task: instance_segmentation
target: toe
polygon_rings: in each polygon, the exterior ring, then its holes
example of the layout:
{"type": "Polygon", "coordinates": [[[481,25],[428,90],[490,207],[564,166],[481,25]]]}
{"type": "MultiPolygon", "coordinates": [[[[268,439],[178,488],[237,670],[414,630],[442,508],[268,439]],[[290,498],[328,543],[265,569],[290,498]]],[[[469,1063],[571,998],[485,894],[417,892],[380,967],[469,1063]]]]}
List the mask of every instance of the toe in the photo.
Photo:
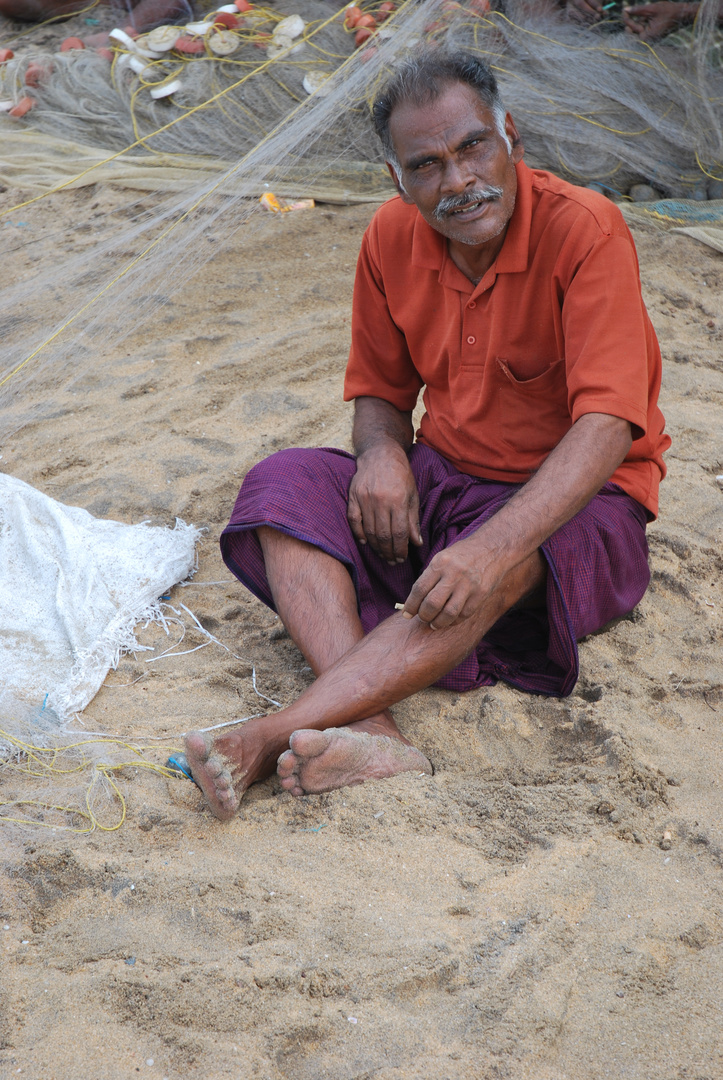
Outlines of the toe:
{"type": "Polygon", "coordinates": [[[208,750],[205,737],[201,732],[194,732],[187,736],[185,742],[187,757],[197,763],[205,762],[208,756],[208,750]]]}
{"type": "Polygon", "coordinates": [[[298,757],[307,758],[317,757],[327,749],[330,743],[330,737],[327,731],[319,731],[311,729],[299,729],[292,734],[289,741],[290,748],[298,757]]]}
{"type": "Polygon", "coordinates": [[[277,771],[279,776],[283,778],[288,778],[295,772],[298,763],[293,751],[287,750],[280,755],[277,762],[277,771]]]}

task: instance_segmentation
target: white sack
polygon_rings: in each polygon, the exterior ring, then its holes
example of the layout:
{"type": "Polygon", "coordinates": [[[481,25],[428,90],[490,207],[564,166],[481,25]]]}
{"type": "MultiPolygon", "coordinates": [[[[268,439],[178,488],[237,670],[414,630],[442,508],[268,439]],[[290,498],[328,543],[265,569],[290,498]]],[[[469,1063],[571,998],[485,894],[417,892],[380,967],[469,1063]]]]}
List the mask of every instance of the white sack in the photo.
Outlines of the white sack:
{"type": "Polygon", "coordinates": [[[177,520],[175,529],[118,523],[97,519],[81,508],[64,506],[16,478],[0,473],[0,688],[27,703],[47,704],[63,722],[86,707],[99,689],[109,669],[116,665],[122,652],[137,648],[133,628],[139,621],[160,618],[159,597],[193,571],[199,530],[177,520]]]}

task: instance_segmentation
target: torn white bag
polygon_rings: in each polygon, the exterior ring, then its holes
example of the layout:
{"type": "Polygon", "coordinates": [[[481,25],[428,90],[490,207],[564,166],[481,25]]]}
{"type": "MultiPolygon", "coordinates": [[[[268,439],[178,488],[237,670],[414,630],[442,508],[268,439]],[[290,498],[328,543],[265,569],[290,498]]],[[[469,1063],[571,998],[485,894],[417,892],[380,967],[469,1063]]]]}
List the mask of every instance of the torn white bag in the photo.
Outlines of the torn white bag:
{"type": "Polygon", "coordinates": [[[161,617],[159,597],[190,574],[195,564],[195,545],[201,531],[178,520],[174,529],[96,519],[82,508],[64,506],[16,478],[0,473],[0,688],[18,700],[53,710],[62,722],[84,709],[99,689],[109,669],[116,665],[121,654],[137,647],[133,628],[138,622],[161,617]]]}

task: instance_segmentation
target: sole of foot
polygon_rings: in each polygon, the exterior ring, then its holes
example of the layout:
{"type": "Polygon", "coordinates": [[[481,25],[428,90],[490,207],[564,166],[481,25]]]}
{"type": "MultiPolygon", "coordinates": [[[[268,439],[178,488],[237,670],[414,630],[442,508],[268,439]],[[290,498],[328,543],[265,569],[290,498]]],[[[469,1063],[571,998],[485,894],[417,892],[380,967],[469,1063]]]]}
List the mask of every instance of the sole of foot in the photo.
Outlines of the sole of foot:
{"type": "Polygon", "coordinates": [[[236,790],[230,768],[220,755],[214,753],[212,741],[201,733],[193,733],[187,737],[185,742],[187,759],[194,779],[202,791],[211,810],[220,821],[227,821],[234,817],[240,804],[240,795],[236,790]]]}
{"type": "Polygon", "coordinates": [[[433,769],[430,762],[419,750],[392,737],[351,731],[346,728],[332,728],[324,731],[304,729],[293,732],[289,742],[290,749],[282,754],[278,761],[277,771],[283,788],[294,796],[324,792],[361,784],[368,780],[388,778],[403,772],[414,771],[432,774],[433,769]]]}

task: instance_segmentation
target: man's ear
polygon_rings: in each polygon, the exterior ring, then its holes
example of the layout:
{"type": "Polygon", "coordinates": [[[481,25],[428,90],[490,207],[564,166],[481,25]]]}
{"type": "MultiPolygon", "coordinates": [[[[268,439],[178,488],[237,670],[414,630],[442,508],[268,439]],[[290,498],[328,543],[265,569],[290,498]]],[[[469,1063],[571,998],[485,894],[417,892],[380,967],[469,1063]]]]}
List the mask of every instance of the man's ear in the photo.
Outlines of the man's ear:
{"type": "Polygon", "coordinates": [[[409,196],[403,186],[394,166],[387,160],[386,164],[397,191],[403,201],[408,204],[413,204],[413,200],[409,196]]]}
{"type": "Polygon", "coordinates": [[[511,156],[514,163],[518,163],[523,159],[524,153],[524,146],[511,114],[507,112],[505,120],[505,130],[512,146],[511,156]]]}

